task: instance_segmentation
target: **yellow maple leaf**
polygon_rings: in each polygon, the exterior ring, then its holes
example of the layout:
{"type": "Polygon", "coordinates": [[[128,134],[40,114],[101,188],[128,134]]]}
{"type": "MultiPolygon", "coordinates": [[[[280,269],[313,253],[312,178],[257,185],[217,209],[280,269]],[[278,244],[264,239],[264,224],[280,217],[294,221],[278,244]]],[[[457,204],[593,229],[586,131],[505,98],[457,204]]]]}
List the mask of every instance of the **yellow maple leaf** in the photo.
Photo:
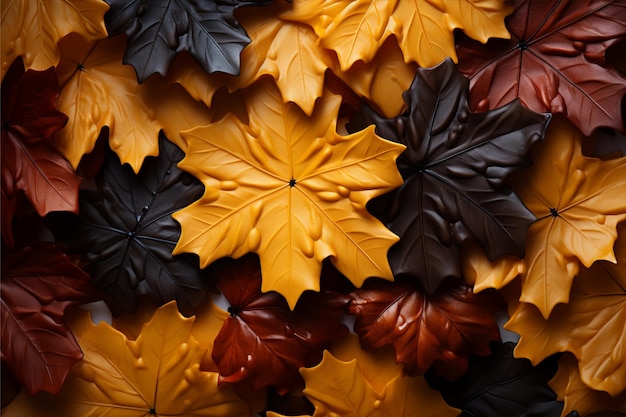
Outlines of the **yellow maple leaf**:
{"type": "Polygon", "coordinates": [[[405,62],[416,62],[423,67],[432,67],[448,57],[456,61],[455,43],[453,33],[455,29],[462,29],[471,37],[484,43],[491,37],[510,38],[504,24],[504,17],[512,12],[512,6],[502,0],[469,1],[461,0],[442,1],[426,0],[388,0],[384,1],[362,0],[295,0],[293,11],[286,15],[288,19],[309,24],[315,31],[319,38],[319,43],[322,47],[333,50],[337,53],[342,71],[345,71],[358,61],[368,62],[372,59],[388,37],[395,35],[404,55],[405,62]]]}
{"type": "Polygon", "coordinates": [[[567,351],[571,352],[578,358],[581,377],[585,384],[597,390],[603,390],[615,395],[623,390],[626,378],[626,292],[626,222],[620,228],[620,238],[614,247],[618,260],[617,264],[601,261],[594,263],[591,268],[581,270],[572,287],[569,303],[556,306],[546,321],[535,306],[521,302],[504,327],[522,335],[515,350],[516,356],[527,357],[536,364],[553,353],[567,351]]]}
{"type": "Polygon", "coordinates": [[[536,305],[546,319],[556,304],[568,301],[572,282],[579,269],[579,262],[588,267],[597,260],[615,261],[613,245],[617,236],[616,225],[626,218],[626,157],[607,160],[586,157],[581,153],[582,134],[563,118],[555,117],[551,123],[544,141],[533,149],[534,167],[515,174],[512,184],[526,206],[534,213],[538,220],[530,226],[528,232],[520,301],[536,305]]]}
{"type": "Polygon", "coordinates": [[[41,71],[58,64],[60,56],[57,46],[58,41],[70,33],[77,33],[86,39],[93,41],[108,37],[104,21],[104,14],[109,8],[106,2],[99,0],[4,0],[1,2],[2,74],[2,79],[15,58],[22,55],[25,69],[32,69],[41,71]]]}
{"type": "Polygon", "coordinates": [[[402,374],[400,366],[395,363],[393,349],[388,349],[375,352],[366,352],[360,349],[358,338],[351,336],[344,339],[329,351],[325,351],[321,363],[311,368],[301,368],[300,372],[305,381],[304,393],[315,406],[314,417],[334,416],[351,417],[377,416],[382,417],[457,417],[460,411],[448,406],[438,392],[429,387],[423,376],[407,377],[402,374]]]}
{"type": "Polygon", "coordinates": [[[393,279],[387,260],[387,250],[398,238],[367,212],[366,205],[371,198],[389,191],[403,183],[394,162],[405,146],[384,140],[374,134],[374,126],[344,137],[336,133],[336,118],[342,98],[326,93],[310,118],[292,103],[284,103],[272,81],[267,79],[254,84],[247,93],[248,126],[230,114],[214,124],[196,128],[182,133],[188,143],[186,156],[178,165],[201,180],[205,186],[205,195],[200,199],[172,216],[182,225],[181,237],[173,253],[192,252],[199,254],[202,267],[223,256],[239,257],[249,252],[257,252],[260,257],[262,272],[262,292],[274,290],[284,295],[292,309],[303,290],[318,290],[322,259],[330,257],[335,266],[358,287],[370,275],[393,279]]]}
{"type": "Polygon", "coordinates": [[[510,255],[502,255],[493,261],[489,261],[484,251],[477,243],[470,241],[464,246],[462,262],[463,274],[467,282],[473,285],[473,291],[477,293],[489,288],[501,289],[507,285],[524,272],[524,261],[516,256],[510,255]]]}
{"type": "Polygon", "coordinates": [[[617,396],[612,396],[606,392],[594,390],[590,388],[581,380],[576,359],[571,355],[566,354],[561,357],[558,363],[558,370],[555,376],[549,382],[550,387],[556,392],[558,401],[563,401],[564,405],[561,416],[564,417],[568,415],[573,411],[577,411],[579,415],[583,416],[604,417],[618,417],[626,415],[626,390],[617,396]]]}
{"type": "Polygon", "coordinates": [[[33,416],[44,417],[61,415],[65,417],[94,416],[121,417],[144,417],[149,415],[202,417],[215,416],[250,416],[248,406],[235,394],[230,386],[218,386],[218,373],[199,371],[199,363],[207,349],[191,336],[194,318],[183,318],[173,301],[156,310],[151,320],[145,324],[136,340],[128,340],[125,335],[105,323],[97,325],[81,323],[73,327],[85,356],[73,369],[58,397],[51,396],[19,397],[2,413],[8,417],[20,417],[33,416]]]}
{"type": "Polygon", "coordinates": [[[55,139],[54,145],[70,162],[72,166],[77,167],[83,155],[92,150],[102,127],[109,126],[109,143],[123,163],[127,163],[138,173],[145,156],[158,156],[158,133],[160,128],[149,105],[142,95],[144,87],[138,84],[134,70],[129,66],[121,64],[126,42],[125,36],[110,38],[93,43],[87,41],[76,35],[70,35],[59,43],[62,58],[57,72],[62,89],[57,102],[57,108],[70,117],[68,123],[55,139]]]}

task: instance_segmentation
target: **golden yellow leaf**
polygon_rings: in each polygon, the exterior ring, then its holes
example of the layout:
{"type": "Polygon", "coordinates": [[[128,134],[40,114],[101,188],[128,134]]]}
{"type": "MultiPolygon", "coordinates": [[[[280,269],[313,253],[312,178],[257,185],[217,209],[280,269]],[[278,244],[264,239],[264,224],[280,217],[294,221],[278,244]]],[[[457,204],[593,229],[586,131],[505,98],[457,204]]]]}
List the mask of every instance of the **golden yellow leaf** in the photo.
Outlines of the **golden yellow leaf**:
{"type": "Polygon", "coordinates": [[[573,411],[577,411],[582,416],[605,417],[618,417],[626,415],[626,391],[616,396],[612,396],[606,392],[594,390],[590,388],[581,380],[576,360],[573,356],[565,354],[559,361],[557,373],[549,383],[550,387],[557,393],[557,400],[565,402],[561,416],[564,417],[573,411]]]}
{"type": "Polygon", "coordinates": [[[476,293],[489,288],[501,289],[523,273],[524,269],[524,263],[522,259],[512,255],[504,255],[499,257],[491,263],[482,249],[476,242],[469,242],[464,246],[462,264],[463,262],[463,275],[467,282],[474,285],[473,290],[476,293]]]}
{"type": "Polygon", "coordinates": [[[77,363],[58,397],[40,396],[18,399],[16,409],[3,410],[3,415],[19,417],[34,415],[41,417],[56,416],[73,417],[77,416],[142,417],[151,415],[168,416],[243,416],[250,416],[247,405],[235,394],[230,386],[218,386],[218,373],[199,371],[199,363],[207,348],[195,340],[191,335],[194,318],[186,319],[179,314],[176,304],[172,302],[156,310],[151,320],[145,324],[136,340],[129,340],[120,332],[105,323],[75,326],[86,331],[76,333],[85,356],[82,361],[77,363]],[[42,401],[44,406],[37,402],[42,401]]]}
{"type": "Polygon", "coordinates": [[[92,150],[102,127],[109,126],[109,142],[111,147],[118,155],[123,163],[127,163],[138,173],[145,156],[158,156],[158,133],[160,128],[155,119],[154,112],[143,97],[142,86],[138,84],[134,70],[130,66],[122,65],[122,58],[126,43],[125,36],[120,36],[99,41],[95,43],[89,42],[76,35],[71,35],[60,41],[61,60],[57,72],[62,90],[57,102],[57,108],[69,116],[69,122],[55,139],[54,145],[70,162],[72,166],[77,167],[83,155],[92,150]]]}
{"type": "Polygon", "coordinates": [[[626,157],[607,160],[586,157],[581,153],[582,134],[561,117],[554,117],[548,130],[545,140],[533,149],[534,166],[529,169],[516,173],[512,185],[526,206],[534,213],[538,220],[529,227],[520,301],[536,305],[546,319],[556,304],[567,302],[572,282],[579,269],[579,262],[588,267],[597,260],[615,261],[613,245],[617,236],[616,225],[626,217],[626,157]]]}
{"type": "Polygon", "coordinates": [[[60,57],[57,42],[70,33],[77,33],[89,41],[93,41],[107,37],[107,33],[104,22],[104,14],[109,8],[105,1],[96,0],[2,0],[1,5],[2,79],[15,58],[22,55],[25,69],[32,69],[41,71],[58,64],[60,57]]]}
{"type": "Polygon", "coordinates": [[[304,393],[315,406],[314,417],[332,416],[351,417],[378,416],[383,417],[458,417],[459,410],[449,407],[438,392],[430,388],[423,377],[403,377],[400,366],[394,363],[394,352],[390,349],[373,352],[365,352],[360,349],[358,338],[352,336],[345,339],[338,348],[331,349],[333,353],[326,351],[320,364],[311,368],[301,368],[300,372],[305,381],[304,393]]]}
{"type": "Polygon", "coordinates": [[[336,118],[342,98],[326,93],[310,118],[293,104],[284,102],[271,80],[255,83],[248,93],[246,104],[249,115],[249,126],[230,114],[216,123],[182,132],[188,143],[187,155],[179,165],[205,183],[205,194],[201,199],[173,215],[182,225],[182,234],[173,253],[192,252],[199,254],[202,267],[224,256],[239,257],[249,252],[257,252],[260,257],[262,272],[262,292],[274,290],[284,295],[292,309],[303,290],[318,290],[322,259],[329,257],[337,268],[358,286],[371,275],[393,279],[387,260],[387,250],[398,238],[367,212],[365,205],[371,198],[389,191],[403,183],[394,162],[405,146],[384,140],[375,135],[373,126],[348,136],[341,136],[336,131],[336,118]]]}
{"type": "Polygon", "coordinates": [[[455,29],[462,29],[471,37],[485,43],[489,37],[510,38],[504,24],[504,17],[512,12],[512,6],[501,0],[468,1],[460,0],[441,1],[425,0],[388,0],[384,1],[362,0],[295,0],[293,10],[285,18],[311,25],[319,38],[319,43],[322,47],[333,50],[337,53],[341,69],[345,71],[358,61],[368,62],[372,59],[388,37],[395,35],[402,50],[406,62],[416,62],[423,67],[432,67],[448,57],[456,59],[455,45],[453,33],[455,29]]]}
{"type": "Polygon", "coordinates": [[[582,269],[573,284],[569,303],[556,306],[546,321],[535,306],[521,302],[504,327],[522,335],[515,350],[516,356],[527,357],[536,364],[553,353],[567,351],[571,352],[578,358],[581,377],[585,384],[597,390],[603,390],[615,395],[624,390],[626,377],[626,222],[620,226],[620,236],[614,248],[618,259],[617,264],[599,260],[588,269],[582,269]]]}

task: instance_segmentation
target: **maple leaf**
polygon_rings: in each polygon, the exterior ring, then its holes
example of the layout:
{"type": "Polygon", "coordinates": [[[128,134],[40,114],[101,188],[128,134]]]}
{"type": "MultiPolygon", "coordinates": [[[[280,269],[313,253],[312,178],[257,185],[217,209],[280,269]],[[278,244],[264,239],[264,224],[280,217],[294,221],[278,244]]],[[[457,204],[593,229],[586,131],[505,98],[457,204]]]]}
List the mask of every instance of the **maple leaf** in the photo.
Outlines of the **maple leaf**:
{"type": "Polygon", "coordinates": [[[107,33],[104,23],[104,14],[108,9],[108,5],[100,0],[11,0],[2,2],[1,11],[1,26],[2,52],[1,56],[2,70],[2,79],[15,58],[22,55],[26,69],[44,70],[59,63],[59,53],[57,44],[62,38],[71,33],[77,33],[84,38],[92,41],[107,37],[107,33]]]}
{"type": "Polygon", "coordinates": [[[624,325],[626,318],[626,222],[620,229],[620,237],[615,246],[617,265],[603,260],[596,262],[588,269],[582,269],[573,283],[569,303],[556,306],[546,321],[534,305],[520,303],[505,327],[521,335],[521,337],[515,352],[517,356],[527,357],[535,363],[556,352],[570,351],[578,358],[581,377],[585,384],[597,390],[605,391],[615,396],[625,389],[626,376],[626,332],[624,325]]]}
{"type": "Polygon", "coordinates": [[[369,279],[361,289],[354,290],[351,294],[352,300],[349,306],[349,313],[356,315],[354,330],[359,336],[363,347],[368,350],[377,349],[387,345],[393,345],[396,353],[396,362],[404,365],[404,371],[409,375],[421,375],[433,366],[437,373],[452,379],[458,378],[466,372],[468,356],[474,354],[485,356],[490,354],[489,341],[500,341],[498,326],[492,314],[503,308],[502,303],[495,293],[473,294],[471,289],[464,284],[442,286],[435,295],[430,296],[415,284],[404,280],[397,280],[393,283],[381,280],[369,279]]]}
{"type": "Polygon", "coordinates": [[[80,180],[63,157],[48,144],[52,135],[64,126],[68,118],[54,107],[59,90],[53,67],[45,71],[28,70],[24,73],[21,61],[17,60],[2,83],[2,134],[1,139],[2,169],[3,225],[9,226],[8,230],[3,227],[3,236],[10,245],[13,241],[10,229],[11,220],[15,210],[15,196],[22,190],[39,215],[43,216],[52,211],[78,212],[78,191],[80,180]]]}
{"type": "Polygon", "coordinates": [[[249,115],[249,125],[245,125],[231,114],[213,124],[181,133],[188,142],[187,154],[179,166],[203,181],[206,188],[203,198],[173,215],[182,225],[181,238],[173,253],[190,252],[199,253],[202,267],[224,256],[239,257],[249,252],[259,253],[263,277],[262,292],[273,290],[284,295],[292,309],[303,290],[319,290],[319,279],[322,259],[330,257],[336,267],[358,286],[369,276],[392,277],[387,261],[387,248],[398,239],[366,211],[367,200],[397,187],[401,180],[392,162],[405,147],[381,139],[375,135],[372,128],[347,136],[336,133],[336,119],[341,97],[325,94],[310,118],[292,103],[285,104],[270,79],[256,83],[248,92],[246,104],[249,115]]]}
{"type": "Polygon", "coordinates": [[[197,258],[191,255],[175,256],[171,254],[179,235],[179,225],[171,218],[171,213],[200,197],[203,188],[200,183],[176,167],[177,162],[183,157],[183,152],[161,135],[160,142],[160,155],[156,158],[148,158],[137,176],[128,166],[123,166],[115,154],[109,151],[104,164],[96,179],[98,191],[85,190],[81,194],[80,222],[74,235],[66,239],[66,244],[75,251],[82,254],[89,267],[93,284],[107,292],[105,299],[115,316],[125,310],[135,310],[138,294],[149,293],[158,304],[176,299],[183,314],[190,315],[207,296],[207,283],[198,267],[197,258]]]}
{"type": "Polygon", "coordinates": [[[462,410],[462,417],[480,416],[485,417],[500,417],[504,416],[519,417],[560,417],[563,405],[556,400],[556,395],[547,384],[556,371],[556,358],[551,358],[533,367],[528,360],[513,357],[514,343],[493,344],[493,354],[488,357],[471,357],[469,372],[459,380],[453,382],[440,378],[435,378],[430,375],[428,380],[431,386],[439,391],[447,403],[462,410]]]}
{"type": "Polygon", "coordinates": [[[626,193],[626,157],[604,160],[586,157],[581,153],[582,134],[564,119],[558,116],[551,123],[545,141],[534,149],[534,166],[515,175],[511,180],[511,184],[528,207],[538,219],[528,230],[524,272],[522,276],[522,292],[520,301],[536,305],[544,317],[548,317],[556,304],[568,301],[572,281],[578,270],[581,262],[586,268],[599,259],[615,262],[613,245],[617,236],[616,225],[626,217],[626,199],[622,198],[626,193]]]}
{"type": "Polygon", "coordinates": [[[490,259],[506,253],[523,255],[527,228],[535,218],[514,193],[504,183],[504,177],[527,163],[527,153],[532,145],[541,139],[549,117],[528,111],[516,102],[490,112],[470,113],[467,103],[467,80],[457,72],[451,60],[447,60],[433,69],[419,69],[411,86],[403,95],[408,108],[404,114],[392,119],[385,119],[365,105],[347,126],[349,130],[359,129],[371,124],[376,124],[376,133],[383,137],[406,145],[407,149],[398,159],[398,167],[405,181],[400,188],[373,202],[368,206],[392,231],[400,236],[400,242],[389,250],[389,261],[395,276],[408,275],[418,278],[429,293],[433,293],[446,277],[461,277],[460,265],[461,243],[471,237],[481,244],[490,259]]]}
{"type": "Polygon", "coordinates": [[[93,149],[103,126],[109,127],[109,144],[124,163],[128,163],[137,173],[146,156],[156,156],[158,152],[158,133],[160,127],[145,96],[145,88],[139,85],[131,68],[121,64],[122,51],[126,41],[124,35],[92,43],[85,40],[76,35],[71,35],[60,42],[61,60],[57,71],[62,90],[57,102],[58,108],[70,116],[68,124],[54,140],[54,145],[76,168],[84,155],[93,149]]]}
{"type": "Polygon", "coordinates": [[[605,412],[607,417],[624,417],[626,408],[626,390],[617,396],[612,396],[608,393],[604,391],[597,391],[590,388],[582,381],[578,369],[578,363],[572,355],[566,354],[561,357],[558,363],[558,370],[554,378],[549,381],[549,385],[558,394],[558,400],[564,402],[563,413],[563,417],[568,413],[573,413],[577,411],[582,416],[592,415],[596,417],[602,417],[598,413],[605,412]]]}
{"type": "Polygon", "coordinates": [[[178,313],[176,303],[172,302],[156,310],[151,320],[145,324],[136,340],[129,340],[125,335],[103,322],[95,326],[83,315],[73,327],[85,357],[74,367],[58,397],[22,398],[14,407],[3,410],[3,416],[62,416],[75,417],[90,415],[112,415],[129,417],[162,416],[179,416],[202,417],[215,416],[250,417],[248,407],[233,391],[229,386],[218,386],[218,374],[199,370],[199,362],[207,350],[192,337],[193,317],[185,319],[178,313]]]}
{"type": "Polygon", "coordinates": [[[514,280],[524,272],[524,261],[516,256],[510,255],[502,255],[492,262],[488,260],[480,246],[470,241],[464,248],[464,252],[462,258],[462,269],[465,280],[473,286],[473,291],[477,293],[489,288],[501,289],[514,280]]]}
{"type": "Polygon", "coordinates": [[[510,40],[492,40],[486,46],[460,36],[458,43],[459,70],[470,78],[470,104],[472,108],[484,107],[497,108],[518,97],[526,107],[537,112],[562,113],[588,137],[596,127],[605,126],[624,131],[621,103],[626,91],[626,78],[606,62],[604,54],[607,48],[626,36],[626,6],[622,1],[602,0],[581,0],[569,1],[555,0],[530,2],[522,0],[514,0],[515,10],[507,20],[507,26],[512,34],[510,40]]]}
{"type": "Polygon", "coordinates": [[[40,242],[11,251],[3,251],[1,296],[2,336],[2,358],[29,394],[41,391],[56,393],[60,390],[72,365],[82,357],[82,353],[71,332],[62,321],[66,309],[71,306],[100,299],[98,292],[88,285],[89,277],[53,244],[40,242]]]}
{"type": "Polygon", "coordinates": [[[281,395],[302,384],[298,369],[303,366],[311,366],[319,362],[322,356],[322,351],[331,341],[347,334],[349,329],[339,321],[346,301],[329,293],[304,293],[292,312],[283,296],[275,292],[261,293],[261,274],[258,259],[255,255],[247,255],[237,263],[221,268],[217,278],[218,287],[230,304],[228,310],[230,317],[226,319],[214,341],[212,357],[220,372],[220,382],[237,382],[250,378],[255,390],[271,386],[276,388],[281,395]]]}
{"type": "Polygon", "coordinates": [[[369,62],[380,48],[388,37],[395,35],[403,53],[406,62],[415,61],[422,67],[433,66],[450,56],[456,61],[455,45],[453,33],[455,29],[462,29],[470,36],[484,43],[491,37],[510,37],[504,25],[504,17],[511,12],[511,7],[502,1],[486,2],[438,2],[418,0],[394,0],[382,1],[360,0],[311,0],[307,1],[295,1],[293,10],[286,18],[311,25],[319,38],[319,43],[322,47],[333,50],[338,54],[341,70],[345,71],[358,61],[369,62]]]}
{"type": "Polygon", "coordinates": [[[411,416],[428,417],[452,417],[458,415],[458,410],[447,406],[438,393],[430,388],[423,377],[409,377],[403,376],[399,367],[393,363],[393,356],[388,350],[386,355],[374,355],[360,350],[356,337],[351,337],[329,351],[325,351],[321,363],[311,368],[302,368],[300,372],[305,380],[306,386],[304,393],[315,406],[314,417],[336,415],[344,417],[380,416],[385,417],[407,417],[411,416]]]}
{"type": "Polygon", "coordinates": [[[126,33],[129,39],[123,62],[134,66],[139,81],[143,82],[151,75],[157,73],[165,76],[173,58],[182,51],[188,51],[208,74],[217,71],[232,74],[239,74],[239,55],[244,46],[249,43],[249,39],[241,26],[233,15],[236,9],[243,6],[262,5],[270,4],[271,0],[216,0],[201,2],[185,0],[164,0],[147,2],[142,0],[106,0],[111,7],[105,16],[106,27],[111,35],[126,33]]]}

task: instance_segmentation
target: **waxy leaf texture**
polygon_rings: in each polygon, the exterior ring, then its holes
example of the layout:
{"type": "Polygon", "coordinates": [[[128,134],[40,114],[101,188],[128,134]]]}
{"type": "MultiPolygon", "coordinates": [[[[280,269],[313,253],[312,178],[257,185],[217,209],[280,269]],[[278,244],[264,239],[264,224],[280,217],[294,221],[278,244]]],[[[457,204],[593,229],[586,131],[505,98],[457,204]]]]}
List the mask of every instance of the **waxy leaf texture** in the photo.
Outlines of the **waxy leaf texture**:
{"type": "Polygon", "coordinates": [[[255,390],[270,386],[276,388],[279,393],[283,394],[302,385],[298,368],[316,365],[321,359],[323,349],[329,346],[331,341],[347,334],[349,329],[339,321],[347,301],[345,297],[335,297],[325,292],[318,293],[308,292],[301,297],[293,312],[289,307],[284,297],[275,292],[261,293],[261,272],[258,258],[254,255],[247,255],[234,264],[222,267],[217,278],[218,288],[229,302],[229,317],[224,323],[214,341],[212,357],[220,373],[220,382],[235,382],[250,379],[255,390]]]}
{"type": "Polygon", "coordinates": [[[23,192],[39,215],[43,216],[53,211],[68,211],[76,213],[78,209],[78,191],[80,180],[65,159],[49,145],[51,137],[67,123],[68,117],[55,108],[55,101],[59,93],[58,83],[52,68],[42,71],[29,70],[24,73],[20,60],[16,60],[2,84],[2,129],[1,133],[2,179],[2,225],[2,236],[9,245],[14,244],[10,226],[15,208],[15,200],[18,192],[23,192]]]}
{"type": "Polygon", "coordinates": [[[19,381],[24,390],[31,394],[40,391],[58,393],[73,365],[82,357],[82,353],[72,333],[63,320],[66,308],[75,305],[99,299],[100,294],[88,284],[89,277],[52,243],[37,243],[11,251],[3,250],[2,263],[1,296],[1,315],[2,319],[1,350],[3,365],[7,364],[19,381]]]}
{"type": "Polygon", "coordinates": [[[504,416],[519,417],[560,417],[563,405],[556,400],[556,395],[548,385],[548,381],[552,378],[556,371],[556,359],[552,358],[533,367],[528,360],[513,357],[514,343],[509,342],[502,344],[495,344],[492,355],[488,357],[475,357],[470,360],[469,372],[461,379],[451,382],[444,379],[429,378],[430,385],[441,392],[447,403],[462,410],[461,417],[500,417],[504,416]]]}
{"type": "Polygon", "coordinates": [[[188,143],[187,154],[179,165],[201,180],[207,189],[201,199],[173,215],[182,225],[181,237],[174,253],[193,252],[200,256],[202,268],[223,256],[240,257],[249,252],[259,253],[263,277],[262,292],[276,291],[284,295],[292,309],[304,290],[318,290],[322,260],[330,256],[334,265],[357,286],[370,276],[392,278],[387,259],[387,250],[398,238],[367,212],[365,206],[371,198],[389,191],[402,182],[395,166],[395,158],[405,147],[379,138],[371,128],[344,137],[336,132],[336,120],[341,98],[326,93],[310,118],[293,104],[284,103],[277,89],[270,81],[255,84],[246,97],[249,124],[244,124],[231,114],[213,124],[196,128],[182,133],[188,143]]]}
{"type": "Polygon", "coordinates": [[[407,275],[417,278],[429,293],[433,293],[447,277],[461,277],[461,244],[470,237],[480,243],[491,260],[502,254],[523,255],[527,228],[535,218],[515,194],[504,182],[506,175],[528,164],[527,154],[531,146],[542,138],[549,117],[524,110],[519,101],[489,112],[473,113],[467,108],[468,81],[456,71],[453,62],[448,60],[433,69],[418,69],[413,83],[403,96],[408,108],[404,114],[392,119],[386,119],[368,107],[363,107],[347,127],[354,130],[373,124],[381,137],[404,144],[408,147],[396,162],[405,182],[400,188],[373,202],[368,206],[392,231],[400,236],[400,242],[392,247],[389,253],[391,268],[396,276],[407,275]]]}
{"type": "Polygon", "coordinates": [[[71,33],[76,33],[85,39],[92,41],[105,38],[107,34],[103,18],[109,6],[101,0],[9,0],[1,2],[1,71],[3,79],[13,61],[19,56],[23,57],[25,68],[41,71],[58,64],[60,57],[57,44],[62,38],[71,33]]]}
{"type": "Polygon", "coordinates": [[[133,66],[140,82],[157,73],[165,76],[174,57],[183,50],[189,52],[208,74],[217,71],[238,75],[241,49],[250,42],[244,30],[234,16],[235,10],[241,6],[264,5],[269,4],[271,0],[212,0],[204,1],[178,0],[106,0],[111,7],[104,17],[110,36],[125,33],[130,40],[125,52],[124,62],[133,66]]]}
{"type": "Polygon", "coordinates": [[[568,302],[572,282],[577,274],[581,263],[588,268],[596,261],[603,260],[615,262],[613,246],[617,236],[616,225],[626,217],[626,157],[603,160],[584,156],[581,149],[583,138],[582,134],[564,119],[555,117],[551,123],[545,140],[533,150],[534,165],[529,169],[519,172],[510,182],[528,208],[534,213],[537,219],[528,230],[520,301],[536,305],[546,319],[556,304],[568,302]]]}
{"type": "Polygon", "coordinates": [[[512,37],[508,40],[492,40],[486,46],[461,36],[458,47],[459,70],[470,78],[472,108],[498,108],[516,98],[520,99],[525,106],[537,112],[562,113],[588,137],[596,127],[605,126],[625,131],[621,103],[626,91],[626,77],[606,62],[605,52],[608,47],[626,37],[626,2],[622,0],[556,0],[536,1],[514,0],[515,10],[506,22],[512,37]]]}
{"type": "Polygon", "coordinates": [[[473,355],[487,356],[491,353],[488,342],[501,340],[499,330],[493,314],[503,308],[503,303],[495,293],[474,294],[467,285],[444,285],[433,296],[429,295],[413,282],[398,280],[392,283],[387,281],[370,279],[359,289],[355,290],[350,294],[352,298],[348,311],[356,316],[354,331],[359,335],[362,347],[369,350],[377,349],[387,345],[394,345],[397,363],[401,363],[406,374],[411,375],[422,375],[433,366],[436,373],[451,379],[458,379],[468,370],[468,356],[473,355]]]}
{"type": "Polygon", "coordinates": [[[543,318],[539,310],[531,304],[520,303],[504,327],[522,335],[515,350],[516,356],[529,358],[536,364],[553,353],[567,351],[571,352],[577,357],[581,380],[591,388],[607,392],[614,396],[625,390],[624,383],[626,379],[626,329],[624,325],[626,321],[626,222],[620,228],[620,237],[615,245],[617,264],[605,261],[597,261],[588,269],[581,269],[574,281],[568,303],[556,306],[547,320],[543,318]]]}
{"type": "Polygon", "coordinates": [[[148,293],[160,304],[173,300],[178,300],[178,306],[185,315],[193,314],[197,306],[206,299],[207,282],[199,268],[197,257],[189,255],[173,256],[172,251],[178,241],[180,227],[171,215],[174,211],[189,204],[201,196],[203,188],[200,183],[176,166],[183,156],[182,151],[162,136],[160,140],[160,153],[158,157],[147,159],[140,172],[136,175],[127,165],[122,165],[115,154],[109,150],[104,164],[96,178],[98,189],[81,191],[81,204],[80,219],[77,231],[66,243],[74,251],[81,253],[88,267],[94,284],[106,292],[105,300],[115,315],[125,311],[134,311],[139,294],[148,293]]]}
{"type": "Polygon", "coordinates": [[[409,377],[402,375],[400,368],[393,363],[393,356],[390,351],[376,355],[362,351],[353,336],[343,340],[329,351],[325,351],[321,363],[314,367],[301,369],[301,373],[305,380],[306,386],[303,392],[315,406],[314,417],[329,417],[333,416],[352,417],[376,416],[385,417],[456,417],[459,411],[447,406],[438,393],[430,388],[423,377],[409,377]]]}
{"type": "Polygon", "coordinates": [[[75,367],[58,397],[43,399],[46,408],[39,406],[36,401],[25,399],[13,409],[3,410],[3,415],[10,417],[49,417],[62,415],[69,417],[100,416],[138,417],[155,416],[208,417],[216,416],[249,417],[248,406],[227,386],[218,386],[218,373],[199,371],[199,362],[207,350],[191,336],[194,318],[184,318],[179,314],[176,304],[172,302],[156,310],[151,320],[143,326],[140,335],[133,341],[104,322],[94,326],[84,315],[73,327],[85,356],[75,367]]]}
{"type": "Polygon", "coordinates": [[[303,1],[295,0],[293,11],[286,18],[310,24],[318,36],[320,45],[337,53],[341,69],[345,71],[358,61],[369,62],[379,50],[387,38],[395,36],[401,48],[406,62],[413,61],[424,67],[434,66],[446,58],[451,57],[456,61],[455,45],[453,33],[455,29],[461,29],[471,37],[485,43],[489,37],[510,37],[504,25],[504,18],[513,9],[502,0],[475,2],[418,0],[389,0],[383,1],[361,0],[313,0],[303,1]]]}

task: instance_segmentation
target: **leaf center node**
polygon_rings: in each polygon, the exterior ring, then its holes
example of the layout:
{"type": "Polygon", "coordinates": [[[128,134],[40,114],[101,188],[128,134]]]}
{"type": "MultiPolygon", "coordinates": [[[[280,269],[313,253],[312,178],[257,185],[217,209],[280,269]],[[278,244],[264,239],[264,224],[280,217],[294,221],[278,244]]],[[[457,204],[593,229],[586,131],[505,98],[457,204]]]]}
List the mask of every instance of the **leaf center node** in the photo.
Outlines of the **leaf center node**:
{"type": "Polygon", "coordinates": [[[289,182],[289,186],[292,187],[294,187],[296,184],[296,180],[292,178],[289,182]]]}
{"type": "Polygon", "coordinates": [[[521,41],[517,44],[517,48],[521,50],[526,50],[528,49],[528,45],[525,41],[521,41]]]}
{"type": "Polygon", "coordinates": [[[227,310],[227,311],[230,315],[230,317],[233,317],[237,315],[238,311],[235,307],[231,306],[229,306],[227,310]]]}
{"type": "Polygon", "coordinates": [[[152,415],[156,416],[157,414],[156,409],[154,408],[150,408],[149,410],[149,414],[152,415]]]}
{"type": "Polygon", "coordinates": [[[550,208],[550,215],[554,217],[560,217],[560,216],[556,208],[550,208]]]}

